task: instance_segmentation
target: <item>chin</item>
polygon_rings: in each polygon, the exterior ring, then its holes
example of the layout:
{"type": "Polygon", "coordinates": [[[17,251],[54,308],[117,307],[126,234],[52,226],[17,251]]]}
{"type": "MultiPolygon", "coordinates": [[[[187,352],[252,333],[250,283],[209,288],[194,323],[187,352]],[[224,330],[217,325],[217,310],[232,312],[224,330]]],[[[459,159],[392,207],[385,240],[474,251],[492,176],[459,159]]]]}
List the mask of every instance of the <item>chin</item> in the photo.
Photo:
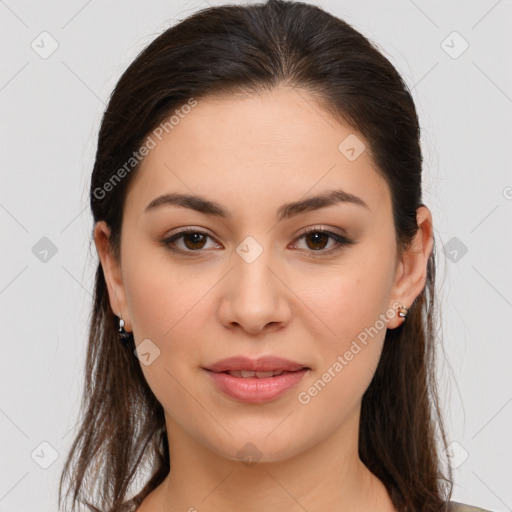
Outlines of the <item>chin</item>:
{"type": "Polygon", "coordinates": [[[225,439],[223,443],[215,443],[215,445],[210,445],[210,449],[226,459],[237,462],[241,462],[249,467],[257,463],[269,463],[280,462],[291,458],[307,448],[307,446],[301,446],[297,439],[297,434],[283,431],[279,434],[275,431],[268,435],[271,430],[265,431],[255,431],[246,435],[233,438],[225,439]],[[290,440],[294,440],[294,444],[290,445],[290,440]]]}

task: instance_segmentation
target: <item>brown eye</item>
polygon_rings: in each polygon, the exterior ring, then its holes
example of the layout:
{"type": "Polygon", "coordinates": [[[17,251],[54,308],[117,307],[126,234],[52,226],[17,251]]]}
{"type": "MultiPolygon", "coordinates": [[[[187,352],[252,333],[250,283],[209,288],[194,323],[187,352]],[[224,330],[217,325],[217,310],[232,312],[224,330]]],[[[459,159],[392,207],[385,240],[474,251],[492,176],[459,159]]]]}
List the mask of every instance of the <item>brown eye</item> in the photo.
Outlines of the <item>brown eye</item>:
{"type": "Polygon", "coordinates": [[[179,232],[167,238],[162,241],[163,245],[173,252],[184,254],[196,252],[199,252],[204,249],[208,239],[211,239],[211,236],[204,232],[191,228],[179,232]],[[179,240],[180,244],[177,243],[179,240]]]}
{"type": "Polygon", "coordinates": [[[304,239],[306,243],[306,251],[313,257],[327,256],[342,249],[345,246],[354,244],[355,242],[341,235],[319,228],[314,228],[303,233],[298,239],[299,240],[304,239]],[[330,248],[326,249],[330,240],[334,241],[330,248]]]}
{"type": "Polygon", "coordinates": [[[320,250],[325,248],[330,238],[325,232],[314,231],[316,232],[311,232],[307,234],[305,240],[310,240],[312,244],[307,246],[314,250],[320,250]]]}
{"type": "MultiPolygon", "coordinates": [[[[304,240],[306,246],[304,250],[312,257],[327,256],[342,249],[345,246],[354,244],[355,242],[345,237],[327,230],[318,228],[314,228],[303,233],[297,240],[304,240]],[[328,249],[331,239],[333,242],[328,249]]],[[[209,234],[192,228],[188,228],[177,233],[163,240],[162,244],[171,251],[176,253],[190,256],[194,253],[201,253],[206,247],[208,239],[213,239],[209,234]]]]}
{"type": "Polygon", "coordinates": [[[202,233],[196,232],[194,233],[187,233],[182,236],[184,243],[187,248],[192,250],[197,249],[203,249],[207,237],[202,233]]]}

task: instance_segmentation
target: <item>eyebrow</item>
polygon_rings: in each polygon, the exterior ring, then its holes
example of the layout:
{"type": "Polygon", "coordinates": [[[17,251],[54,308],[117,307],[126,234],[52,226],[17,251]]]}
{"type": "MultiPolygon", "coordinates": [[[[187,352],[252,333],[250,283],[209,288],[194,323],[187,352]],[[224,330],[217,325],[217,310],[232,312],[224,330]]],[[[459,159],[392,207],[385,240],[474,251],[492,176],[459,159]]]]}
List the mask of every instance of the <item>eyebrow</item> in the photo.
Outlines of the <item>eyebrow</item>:
{"type": "MultiPolygon", "coordinates": [[[[342,190],[330,190],[319,195],[282,205],[277,211],[276,215],[279,220],[288,219],[299,214],[324,208],[335,204],[344,203],[354,204],[370,210],[366,202],[359,197],[342,190]]],[[[150,211],[165,205],[175,205],[191,209],[209,216],[214,216],[222,218],[229,218],[233,215],[223,205],[200,196],[187,194],[173,193],[167,193],[159,196],[152,200],[146,207],[144,211],[150,211]]]]}

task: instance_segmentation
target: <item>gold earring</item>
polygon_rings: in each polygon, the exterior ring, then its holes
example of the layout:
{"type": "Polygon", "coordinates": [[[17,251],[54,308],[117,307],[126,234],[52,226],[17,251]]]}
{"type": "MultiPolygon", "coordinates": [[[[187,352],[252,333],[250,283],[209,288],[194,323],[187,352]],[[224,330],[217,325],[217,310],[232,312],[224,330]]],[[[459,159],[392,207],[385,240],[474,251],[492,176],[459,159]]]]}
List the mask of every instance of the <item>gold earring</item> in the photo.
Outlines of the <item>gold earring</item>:
{"type": "Polygon", "coordinates": [[[399,307],[398,316],[399,316],[405,319],[408,313],[408,308],[403,305],[400,304],[399,307]]]}

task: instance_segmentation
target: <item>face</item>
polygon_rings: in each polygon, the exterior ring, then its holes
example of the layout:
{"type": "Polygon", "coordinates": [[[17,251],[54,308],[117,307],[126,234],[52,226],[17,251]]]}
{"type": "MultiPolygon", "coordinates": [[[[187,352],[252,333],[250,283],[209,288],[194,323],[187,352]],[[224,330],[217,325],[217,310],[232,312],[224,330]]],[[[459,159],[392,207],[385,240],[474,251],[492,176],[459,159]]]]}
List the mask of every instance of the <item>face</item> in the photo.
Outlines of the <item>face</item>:
{"type": "Polygon", "coordinates": [[[360,133],[328,116],[305,91],[282,89],[261,95],[202,98],[149,152],[130,183],[124,206],[120,266],[102,250],[101,235],[105,227],[97,226],[96,239],[107,279],[112,310],[121,311],[128,331],[133,331],[136,345],[143,347],[151,364],[140,364],[147,382],[165,410],[169,435],[185,438],[231,460],[240,459],[240,450],[258,449],[262,461],[284,460],[332,437],[347,435],[358,422],[360,403],[378,365],[387,328],[395,328],[403,321],[395,314],[397,301],[408,306],[423,287],[426,260],[431,248],[427,242],[406,265],[396,249],[390,191],[365,149],[357,156],[366,141],[360,133]],[[256,359],[267,355],[285,358],[307,368],[291,386],[275,396],[248,393],[243,399],[220,390],[208,367],[233,355],[256,359]],[[195,195],[216,204],[208,211],[200,211],[206,203],[196,202],[197,210],[158,197],[168,194],[195,195]],[[341,190],[329,204],[310,202],[300,207],[286,206],[332,192],[341,190]],[[349,151],[350,144],[340,145],[348,136],[356,152],[349,151]]]}

